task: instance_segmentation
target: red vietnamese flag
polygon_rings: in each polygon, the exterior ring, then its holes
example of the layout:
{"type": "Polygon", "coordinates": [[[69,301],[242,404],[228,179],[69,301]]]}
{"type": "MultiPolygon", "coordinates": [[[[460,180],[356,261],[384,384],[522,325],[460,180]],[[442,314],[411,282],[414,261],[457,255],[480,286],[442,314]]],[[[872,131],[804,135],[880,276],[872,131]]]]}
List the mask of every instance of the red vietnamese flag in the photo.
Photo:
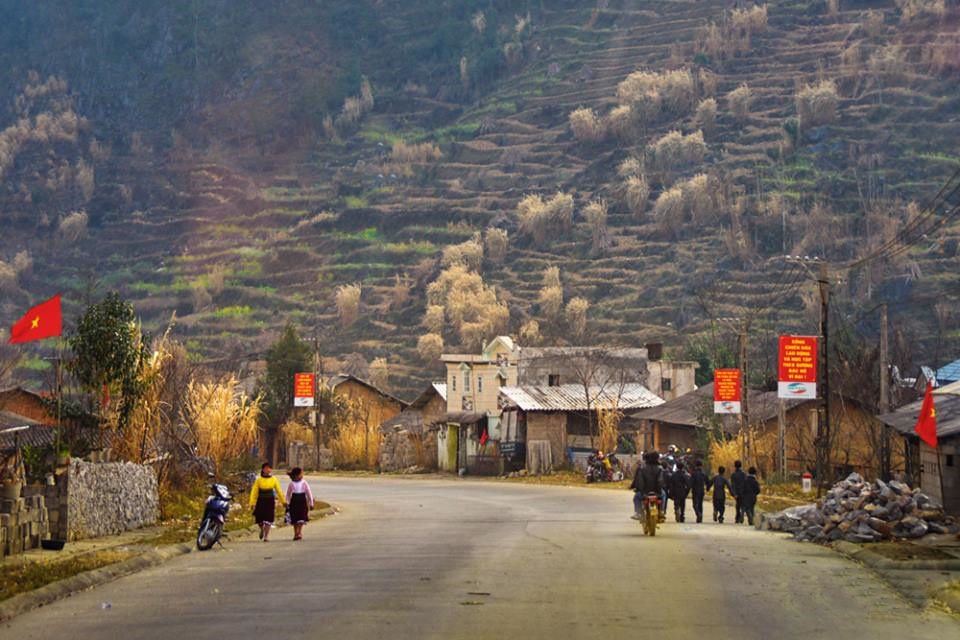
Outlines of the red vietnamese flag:
{"type": "Polygon", "coordinates": [[[33,307],[19,320],[11,327],[9,342],[11,344],[33,341],[62,335],[61,296],[58,294],[50,299],[33,307]]]}
{"type": "Polygon", "coordinates": [[[930,446],[934,448],[938,447],[938,442],[936,424],[936,410],[934,404],[932,389],[932,384],[928,382],[919,417],[915,427],[915,431],[921,439],[930,446]]]}

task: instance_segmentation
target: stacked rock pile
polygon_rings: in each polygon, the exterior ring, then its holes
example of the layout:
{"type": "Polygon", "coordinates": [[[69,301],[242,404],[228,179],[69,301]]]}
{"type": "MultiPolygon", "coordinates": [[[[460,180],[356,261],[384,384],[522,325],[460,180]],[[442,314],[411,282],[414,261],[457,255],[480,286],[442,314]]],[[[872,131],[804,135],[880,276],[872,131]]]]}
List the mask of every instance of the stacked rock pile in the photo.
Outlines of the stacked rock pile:
{"type": "Polygon", "coordinates": [[[853,473],[844,480],[834,485],[823,499],[814,504],[793,507],[776,513],[762,515],[758,527],[762,529],[792,533],[799,540],[822,542],[842,540],[857,543],[897,539],[919,538],[929,533],[960,533],[960,523],[945,514],[943,509],[918,489],[911,489],[904,483],[893,481],[886,483],[882,481],[865,482],[859,474],[853,473]]]}

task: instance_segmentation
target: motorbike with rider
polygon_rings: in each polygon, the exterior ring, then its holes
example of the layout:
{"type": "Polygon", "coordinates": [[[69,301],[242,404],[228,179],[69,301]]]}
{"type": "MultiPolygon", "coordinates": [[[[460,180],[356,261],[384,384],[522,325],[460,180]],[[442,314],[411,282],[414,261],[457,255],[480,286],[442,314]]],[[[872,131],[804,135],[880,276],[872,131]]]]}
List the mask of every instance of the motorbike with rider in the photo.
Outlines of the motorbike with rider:
{"type": "Polygon", "coordinates": [[[637,468],[631,487],[634,492],[634,510],[633,519],[640,520],[644,527],[644,532],[650,535],[655,535],[656,524],[662,505],[660,501],[660,494],[665,485],[664,476],[657,451],[644,454],[644,464],[637,468]],[[652,506],[655,513],[650,512],[652,506]]]}

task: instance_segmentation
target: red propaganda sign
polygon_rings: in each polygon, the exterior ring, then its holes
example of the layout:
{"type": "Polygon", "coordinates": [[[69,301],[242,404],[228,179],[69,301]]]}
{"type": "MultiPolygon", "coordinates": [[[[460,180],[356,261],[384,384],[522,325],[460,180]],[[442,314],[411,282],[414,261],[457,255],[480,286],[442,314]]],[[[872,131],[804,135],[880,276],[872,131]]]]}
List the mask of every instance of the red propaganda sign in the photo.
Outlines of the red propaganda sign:
{"type": "Polygon", "coordinates": [[[817,395],[816,387],[817,379],[817,360],[818,338],[810,336],[779,336],[779,374],[778,397],[782,398],[803,399],[815,399],[817,395]]]}
{"type": "Polygon", "coordinates": [[[719,414],[741,414],[741,369],[715,369],[714,374],[714,413],[719,414]]]}
{"type": "Polygon", "coordinates": [[[294,407],[314,407],[315,373],[295,373],[294,378],[294,407]]]}

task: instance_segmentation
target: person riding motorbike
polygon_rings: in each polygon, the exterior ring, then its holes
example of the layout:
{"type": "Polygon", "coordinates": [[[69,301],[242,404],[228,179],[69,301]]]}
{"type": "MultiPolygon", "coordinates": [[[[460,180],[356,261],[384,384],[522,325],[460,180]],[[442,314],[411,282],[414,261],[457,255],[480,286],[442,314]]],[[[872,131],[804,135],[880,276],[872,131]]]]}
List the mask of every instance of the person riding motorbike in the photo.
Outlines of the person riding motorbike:
{"type": "Polygon", "coordinates": [[[644,464],[638,467],[630,488],[635,492],[633,500],[635,511],[632,518],[639,521],[645,517],[644,497],[648,494],[652,493],[659,496],[665,484],[662,468],[659,463],[659,454],[655,452],[644,453],[644,464]]]}

